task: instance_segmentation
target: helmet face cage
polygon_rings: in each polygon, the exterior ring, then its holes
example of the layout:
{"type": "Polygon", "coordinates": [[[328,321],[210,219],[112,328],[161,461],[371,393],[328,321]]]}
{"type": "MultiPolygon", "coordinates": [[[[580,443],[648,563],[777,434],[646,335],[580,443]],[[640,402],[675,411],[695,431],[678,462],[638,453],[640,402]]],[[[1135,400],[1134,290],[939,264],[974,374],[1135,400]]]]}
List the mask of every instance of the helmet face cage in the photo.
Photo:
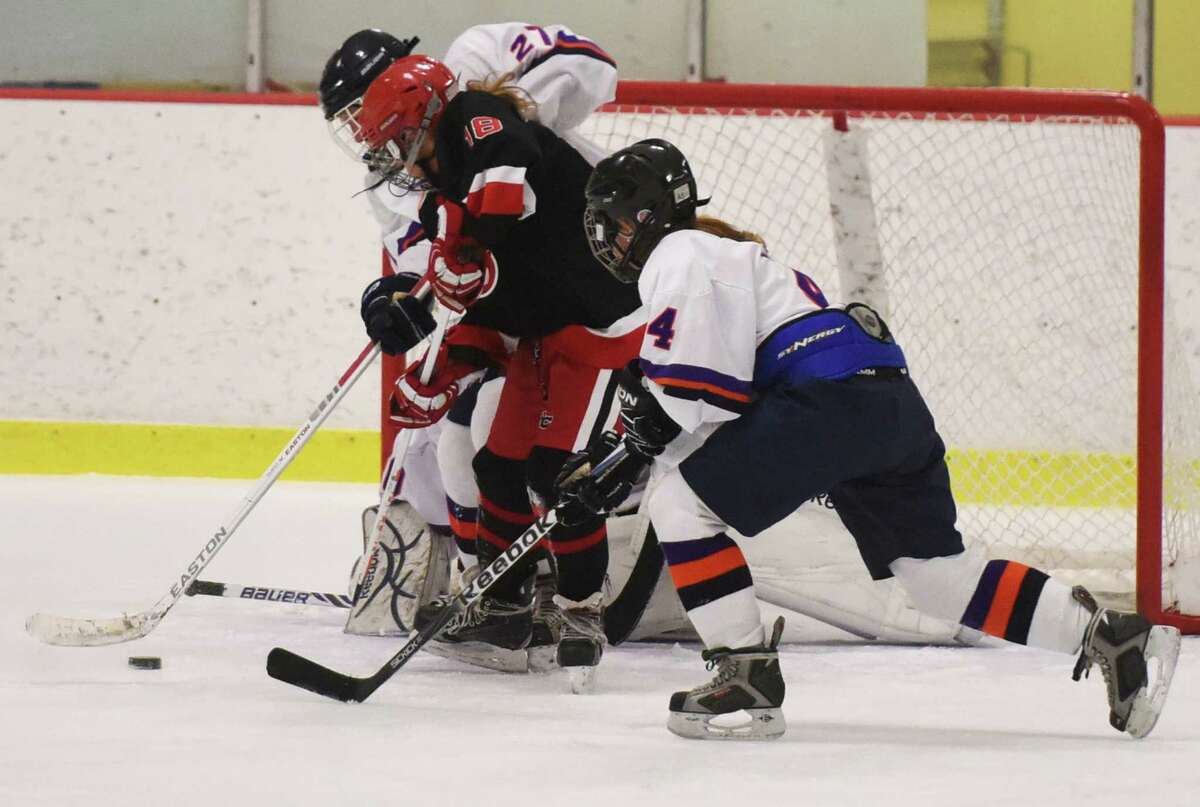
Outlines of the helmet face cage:
{"type": "MultiPolygon", "coordinates": [[[[435,128],[446,105],[457,91],[457,84],[452,73],[438,62],[436,71],[409,69],[408,65],[397,65],[398,75],[380,77],[383,83],[375,93],[371,91],[336,114],[330,123],[331,132],[345,152],[388,180],[390,184],[407,190],[428,188],[429,181],[412,173],[430,131],[435,128]]],[[[426,60],[422,68],[434,61],[421,57],[411,57],[415,60],[426,60]]]]}
{"type": "Polygon", "coordinates": [[[695,183],[687,162],[676,148],[662,140],[646,140],[621,150],[597,165],[588,183],[584,225],[592,253],[601,264],[621,282],[635,283],[653,249],[666,234],[693,222],[697,203],[695,183]],[[630,241],[623,250],[618,249],[616,243],[623,222],[630,241]]]}

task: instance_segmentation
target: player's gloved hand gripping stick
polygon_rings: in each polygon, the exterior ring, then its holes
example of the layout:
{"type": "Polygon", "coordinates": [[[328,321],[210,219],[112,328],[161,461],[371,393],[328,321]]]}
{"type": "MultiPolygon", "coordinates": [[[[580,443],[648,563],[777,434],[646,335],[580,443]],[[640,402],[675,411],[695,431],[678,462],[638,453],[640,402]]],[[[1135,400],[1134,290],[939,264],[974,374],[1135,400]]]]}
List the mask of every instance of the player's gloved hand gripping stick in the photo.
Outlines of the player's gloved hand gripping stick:
{"type": "MultiPolygon", "coordinates": [[[[487,590],[550,533],[557,522],[556,510],[550,510],[523,533],[492,563],[480,571],[476,578],[459,593],[437,618],[412,636],[403,647],[372,675],[360,678],[336,672],[278,646],[269,652],[266,671],[273,678],[343,702],[363,702],[429,641],[442,631],[450,621],[482,597],[487,590]]],[[[622,444],[589,471],[592,475],[601,476],[627,456],[622,444]]]]}
{"type": "MultiPolygon", "coordinates": [[[[361,572],[355,586],[354,603],[347,624],[354,620],[371,601],[367,595],[380,567],[380,543],[389,507],[400,489],[403,478],[403,462],[413,438],[413,429],[405,428],[398,433],[388,465],[386,477],[381,487],[379,504],[364,555],[367,561],[361,564],[361,572]]],[[[428,384],[434,372],[452,312],[444,306],[438,306],[435,329],[431,335],[427,351],[420,370],[420,384],[428,384]]]]}

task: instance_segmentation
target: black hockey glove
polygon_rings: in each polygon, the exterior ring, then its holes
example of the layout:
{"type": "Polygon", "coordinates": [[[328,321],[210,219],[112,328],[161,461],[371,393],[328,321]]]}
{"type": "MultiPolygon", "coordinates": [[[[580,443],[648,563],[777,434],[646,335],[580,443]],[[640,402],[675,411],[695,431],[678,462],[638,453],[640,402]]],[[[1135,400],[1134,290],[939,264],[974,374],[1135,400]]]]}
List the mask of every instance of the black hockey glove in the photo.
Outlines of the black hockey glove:
{"type": "Polygon", "coordinates": [[[436,323],[426,304],[408,294],[419,280],[419,275],[403,273],[378,279],[372,282],[363,293],[360,312],[370,338],[380,343],[383,352],[393,356],[405,353],[435,329],[436,323]]]}
{"type": "Polygon", "coordinates": [[[641,473],[648,466],[648,460],[641,455],[628,453],[598,477],[590,476],[591,470],[612,452],[622,440],[616,432],[608,431],[603,433],[586,450],[572,454],[565,462],[555,481],[557,500],[556,511],[559,522],[568,527],[576,526],[613,510],[627,498],[641,473]]]}
{"type": "Polygon", "coordinates": [[[623,425],[625,442],[629,451],[649,459],[661,454],[663,450],[681,431],[681,427],[668,415],[645,385],[643,375],[636,367],[636,363],[631,363],[618,373],[618,395],[621,406],[621,420],[623,425]]]}

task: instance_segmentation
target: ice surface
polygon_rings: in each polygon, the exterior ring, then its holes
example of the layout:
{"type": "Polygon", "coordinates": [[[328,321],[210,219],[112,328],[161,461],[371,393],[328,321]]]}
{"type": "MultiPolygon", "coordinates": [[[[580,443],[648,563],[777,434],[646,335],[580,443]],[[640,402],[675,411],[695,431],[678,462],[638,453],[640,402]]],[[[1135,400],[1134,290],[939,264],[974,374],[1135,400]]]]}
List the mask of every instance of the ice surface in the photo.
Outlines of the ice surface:
{"type": "MultiPolygon", "coordinates": [[[[1108,728],[1101,681],[1071,683],[1069,657],[1021,649],[885,647],[830,641],[785,647],[788,735],[773,743],[688,742],[665,731],[668,694],[707,679],[696,647],[643,644],[608,650],[596,695],[570,696],[565,675],[507,677],[421,654],[364,704],[342,705],[274,681],[264,674],[266,652],[279,644],[347,673],[371,673],[399,647],[396,640],[344,636],[342,613],[331,609],[203,597],[185,598],[147,639],[109,648],[57,648],[39,644],[22,631],[26,616],[41,609],[74,616],[111,616],[150,607],[250,486],[249,482],[79,477],[0,477],[0,715],[0,805],[515,805],[731,804],[826,805],[1155,805],[1195,805],[1200,784],[1200,640],[1185,640],[1173,691],[1155,734],[1141,743],[1108,728]],[[161,655],[161,672],[128,669],[129,655],[161,655]]],[[[341,592],[359,539],[359,511],[375,498],[373,486],[279,483],[205,571],[208,579],[341,592]]]]}

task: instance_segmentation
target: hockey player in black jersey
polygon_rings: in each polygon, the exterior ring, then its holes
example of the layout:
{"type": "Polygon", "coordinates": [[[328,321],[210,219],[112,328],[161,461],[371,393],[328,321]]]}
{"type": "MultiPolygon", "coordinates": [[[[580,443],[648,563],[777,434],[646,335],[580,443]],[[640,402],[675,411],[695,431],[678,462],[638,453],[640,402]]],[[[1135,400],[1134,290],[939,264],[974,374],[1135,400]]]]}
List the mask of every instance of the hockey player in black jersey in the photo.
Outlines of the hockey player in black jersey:
{"type": "MultiPolygon", "coordinates": [[[[636,289],[615,280],[594,257],[579,226],[590,165],[574,148],[534,119],[536,111],[526,98],[503,80],[458,91],[453,73],[429,57],[411,56],[395,62],[370,85],[354,121],[363,156],[376,171],[428,189],[420,221],[433,242],[428,275],[438,301],[463,315],[429,385],[410,372],[399,381],[393,403],[393,418],[412,427],[434,422],[454,403],[460,378],[490,361],[504,365],[506,376],[487,444],[474,459],[480,491],[478,546],[482,561],[501,552],[527,527],[553,494],[553,480],[566,457],[616,420],[614,371],[635,355],[643,326],[636,289]]],[[[599,660],[602,644],[600,591],[608,559],[603,516],[556,531],[549,542],[559,569],[559,594],[566,622],[558,654],[562,666],[593,667],[599,660]]],[[[512,575],[460,625],[461,633],[516,648],[528,641],[529,602],[522,575],[512,575]]]]}

